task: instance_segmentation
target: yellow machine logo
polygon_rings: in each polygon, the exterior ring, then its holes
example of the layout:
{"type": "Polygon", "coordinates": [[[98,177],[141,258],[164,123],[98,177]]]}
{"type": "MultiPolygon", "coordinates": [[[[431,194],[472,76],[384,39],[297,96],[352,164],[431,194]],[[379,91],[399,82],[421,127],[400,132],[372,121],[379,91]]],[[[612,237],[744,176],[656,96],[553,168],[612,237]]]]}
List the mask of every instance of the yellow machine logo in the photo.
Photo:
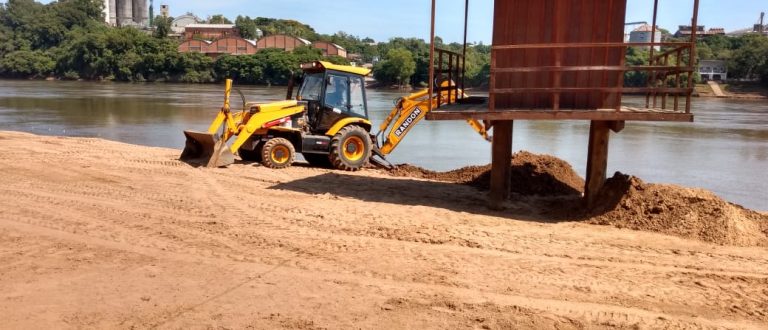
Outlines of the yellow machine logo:
{"type": "Polygon", "coordinates": [[[402,136],[418,117],[422,114],[422,110],[420,108],[416,107],[412,113],[408,116],[398,129],[394,132],[395,136],[400,137],[402,136]]]}

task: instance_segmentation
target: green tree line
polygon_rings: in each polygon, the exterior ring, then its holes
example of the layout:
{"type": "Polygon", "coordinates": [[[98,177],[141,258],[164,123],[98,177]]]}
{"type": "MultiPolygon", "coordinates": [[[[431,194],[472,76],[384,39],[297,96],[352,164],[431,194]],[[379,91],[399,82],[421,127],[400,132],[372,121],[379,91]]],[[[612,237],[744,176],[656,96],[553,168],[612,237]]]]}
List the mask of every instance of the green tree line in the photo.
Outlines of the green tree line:
{"type": "MultiPolygon", "coordinates": [[[[219,81],[226,78],[234,78],[238,83],[255,84],[285,84],[296,73],[301,63],[323,59],[339,64],[350,63],[347,59],[336,57],[323,57],[319,50],[306,47],[299,48],[289,53],[276,50],[265,50],[254,55],[236,56],[222,56],[215,59],[199,53],[178,53],[179,41],[167,37],[172,19],[159,16],[155,19],[154,33],[133,28],[112,28],[103,23],[103,2],[96,0],[60,0],[45,4],[30,0],[10,0],[5,4],[0,4],[0,77],[28,79],[44,78],[131,81],[163,81],[201,83],[219,81]]],[[[321,40],[333,42],[347,49],[349,54],[358,54],[357,63],[366,63],[378,60],[374,75],[384,84],[409,84],[422,87],[428,79],[429,44],[422,39],[410,38],[395,38],[387,42],[375,43],[371,38],[362,38],[343,32],[330,35],[319,34],[311,27],[298,21],[256,17],[239,16],[234,20],[246,38],[255,37],[256,29],[260,29],[266,34],[286,34],[305,38],[311,41],[321,40]]],[[[488,80],[490,47],[479,45],[469,48],[467,58],[467,80],[471,83],[482,84],[488,80]]],[[[219,22],[232,22],[222,15],[213,15],[209,20],[219,22]]],[[[443,45],[438,39],[440,47],[455,50],[461,50],[460,44],[443,45]]]]}
{"type": "MultiPolygon", "coordinates": [[[[768,37],[755,33],[750,33],[735,37],[719,35],[708,36],[698,41],[696,46],[698,60],[725,60],[728,68],[728,79],[759,81],[768,85],[768,37]]],[[[627,65],[648,65],[650,56],[650,50],[632,47],[627,49],[627,65]]],[[[635,87],[647,85],[647,72],[628,72],[625,76],[625,85],[635,87]]],[[[684,42],[688,40],[670,38],[666,41],[684,42]]],[[[677,64],[677,60],[673,55],[670,59],[670,63],[677,64]]],[[[668,50],[671,46],[661,48],[661,52],[668,50]]],[[[700,78],[697,74],[694,80],[698,81],[700,78]]],[[[683,62],[688,60],[684,57],[683,62]]]]}

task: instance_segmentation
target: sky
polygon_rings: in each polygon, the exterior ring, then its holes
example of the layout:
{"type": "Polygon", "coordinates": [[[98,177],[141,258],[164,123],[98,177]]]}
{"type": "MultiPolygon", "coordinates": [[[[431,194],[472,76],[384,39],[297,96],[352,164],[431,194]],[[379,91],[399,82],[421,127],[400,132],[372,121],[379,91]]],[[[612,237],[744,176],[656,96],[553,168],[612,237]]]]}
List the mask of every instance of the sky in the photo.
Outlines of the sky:
{"type": "MultiPolygon", "coordinates": [[[[269,17],[297,20],[310,25],[319,33],[330,34],[341,31],[361,37],[370,37],[378,41],[385,41],[393,37],[408,37],[429,38],[430,0],[336,0],[330,1],[302,0],[155,0],[155,11],[159,12],[160,3],[170,5],[171,16],[178,16],[190,11],[202,19],[214,14],[223,14],[233,20],[238,15],[269,17]]],[[[758,22],[760,13],[768,10],[768,1],[758,0],[700,0],[699,24],[708,27],[722,27],[729,31],[750,27],[758,22]]],[[[437,34],[447,42],[462,41],[464,0],[437,0],[437,34]]],[[[493,0],[470,0],[470,11],[468,41],[491,43],[493,0]]],[[[658,25],[674,33],[679,25],[690,24],[693,0],[660,0],[658,25]]],[[[651,21],[653,0],[628,0],[627,22],[642,21],[651,21]]]]}

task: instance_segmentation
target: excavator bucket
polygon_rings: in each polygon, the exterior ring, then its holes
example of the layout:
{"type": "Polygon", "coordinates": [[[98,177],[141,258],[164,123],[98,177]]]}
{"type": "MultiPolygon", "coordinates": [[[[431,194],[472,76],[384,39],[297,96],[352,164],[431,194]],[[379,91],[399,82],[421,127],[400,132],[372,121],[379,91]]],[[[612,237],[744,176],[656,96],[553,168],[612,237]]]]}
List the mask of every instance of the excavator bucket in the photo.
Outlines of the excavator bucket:
{"type": "Polygon", "coordinates": [[[185,131],[186,143],[185,148],[180,156],[180,160],[190,164],[208,167],[224,167],[234,163],[235,157],[226,145],[226,141],[222,140],[215,134],[190,131],[185,131]]]}

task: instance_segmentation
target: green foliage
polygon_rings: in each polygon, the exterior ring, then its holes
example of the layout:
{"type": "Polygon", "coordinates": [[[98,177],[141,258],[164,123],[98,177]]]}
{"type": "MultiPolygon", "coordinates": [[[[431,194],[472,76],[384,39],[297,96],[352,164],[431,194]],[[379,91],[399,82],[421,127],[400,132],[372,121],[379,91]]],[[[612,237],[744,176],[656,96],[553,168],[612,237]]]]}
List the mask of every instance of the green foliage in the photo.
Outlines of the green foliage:
{"type": "Polygon", "coordinates": [[[731,60],[729,62],[729,76],[736,78],[754,79],[761,76],[766,77],[766,72],[768,68],[766,65],[766,60],[768,56],[768,38],[761,35],[746,35],[738,40],[740,46],[733,51],[731,60]]]}
{"type": "Polygon", "coordinates": [[[220,14],[218,14],[209,17],[208,22],[210,24],[233,24],[231,20],[220,14]]]}
{"type": "MultiPolygon", "coordinates": [[[[351,60],[337,56],[323,57],[319,50],[308,47],[297,48],[291,53],[275,50],[265,50],[250,56],[222,56],[216,60],[199,53],[179,53],[177,41],[165,37],[170,33],[171,19],[160,16],[153,20],[154,34],[150,35],[132,28],[109,28],[103,22],[103,0],[60,0],[44,4],[31,0],[8,0],[6,4],[0,4],[0,77],[25,78],[44,78],[133,81],[160,81],[209,82],[231,77],[240,83],[251,84],[284,84],[299,71],[299,64],[321,59],[337,64],[349,64],[351,60]]],[[[429,58],[429,44],[423,40],[414,38],[395,38],[385,43],[376,43],[372,38],[363,38],[341,31],[331,35],[319,35],[311,26],[292,20],[242,16],[238,16],[235,23],[244,38],[256,39],[256,28],[261,29],[265,35],[276,34],[292,35],[313,41],[320,40],[332,42],[345,48],[349,54],[360,55],[354,59],[360,64],[373,62],[376,58],[383,61],[376,66],[384,73],[377,73],[386,83],[422,85],[428,80],[429,58]]],[[[490,47],[482,45],[467,48],[467,83],[481,85],[487,83],[489,74],[490,47]]],[[[230,20],[220,14],[209,18],[210,23],[231,24],[230,20]]],[[[460,44],[445,45],[439,40],[440,47],[462,49],[460,44]]]]}
{"type": "Polygon", "coordinates": [[[301,64],[323,59],[322,53],[317,49],[306,47],[300,47],[291,52],[286,52],[280,49],[268,49],[261,51],[254,55],[237,56],[229,55],[218,58],[214,66],[215,77],[219,80],[223,80],[229,78],[240,84],[252,84],[283,85],[288,83],[291,77],[299,73],[301,64]]]}
{"type": "MultiPolygon", "coordinates": [[[[627,48],[626,63],[629,66],[641,66],[648,65],[650,54],[649,49],[634,47],[627,48]]],[[[644,71],[632,71],[624,73],[624,86],[629,87],[643,87],[648,85],[648,73],[644,71]]]]}
{"type": "Polygon", "coordinates": [[[401,85],[406,84],[410,81],[411,76],[416,72],[416,62],[413,57],[413,54],[408,49],[402,48],[397,48],[391,49],[387,52],[387,59],[377,64],[374,70],[374,75],[379,82],[387,84],[397,84],[401,85]]]}
{"type": "Polygon", "coordinates": [[[40,51],[33,51],[24,50],[12,52],[0,60],[0,73],[4,76],[16,78],[44,78],[51,75],[55,67],[55,62],[47,53],[40,51]]]}
{"type": "Polygon", "coordinates": [[[248,16],[242,17],[244,16],[238,16],[235,21],[235,25],[239,30],[241,37],[247,39],[257,39],[257,27],[255,22],[248,16]]]}
{"type": "Polygon", "coordinates": [[[302,38],[313,41],[317,39],[317,34],[313,28],[307,25],[294,20],[276,19],[272,18],[256,17],[253,21],[258,28],[262,30],[265,36],[267,35],[284,34],[302,38]]]}
{"type": "Polygon", "coordinates": [[[166,38],[171,31],[172,21],[173,23],[173,18],[159,15],[154,18],[153,23],[155,30],[153,34],[156,38],[166,38]]]}

